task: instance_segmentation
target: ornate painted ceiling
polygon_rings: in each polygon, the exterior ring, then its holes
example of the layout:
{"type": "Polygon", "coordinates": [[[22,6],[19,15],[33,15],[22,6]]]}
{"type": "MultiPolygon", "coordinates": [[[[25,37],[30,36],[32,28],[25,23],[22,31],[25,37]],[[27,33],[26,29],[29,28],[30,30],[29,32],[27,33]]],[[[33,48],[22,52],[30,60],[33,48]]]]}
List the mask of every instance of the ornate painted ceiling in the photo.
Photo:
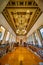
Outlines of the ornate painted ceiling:
{"type": "Polygon", "coordinates": [[[16,34],[17,35],[26,35],[30,30],[35,23],[39,16],[40,16],[41,12],[40,8],[38,6],[34,0],[10,0],[6,7],[3,11],[4,12],[2,12],[6,19],[9,24],[12,28],[16,34]]]}

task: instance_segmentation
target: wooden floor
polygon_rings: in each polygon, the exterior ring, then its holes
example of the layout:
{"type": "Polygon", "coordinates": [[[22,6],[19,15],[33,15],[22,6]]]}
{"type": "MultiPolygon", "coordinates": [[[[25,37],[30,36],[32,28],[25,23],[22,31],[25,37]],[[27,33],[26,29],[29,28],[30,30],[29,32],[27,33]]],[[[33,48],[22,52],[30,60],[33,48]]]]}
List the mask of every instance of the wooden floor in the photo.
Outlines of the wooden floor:
{"type": "Polygon", "coordinates": [[[43,62],[43,60],[42,60],[32,52],[28,49],[25,47],[17,47],[15,51],[15,49],[11,52],[9,53],[5,56],[0,59],[0,63],[2,63],[0,65],[7,65],[5,64],[14,65],[39,65],[39,62],[43,62]]]}

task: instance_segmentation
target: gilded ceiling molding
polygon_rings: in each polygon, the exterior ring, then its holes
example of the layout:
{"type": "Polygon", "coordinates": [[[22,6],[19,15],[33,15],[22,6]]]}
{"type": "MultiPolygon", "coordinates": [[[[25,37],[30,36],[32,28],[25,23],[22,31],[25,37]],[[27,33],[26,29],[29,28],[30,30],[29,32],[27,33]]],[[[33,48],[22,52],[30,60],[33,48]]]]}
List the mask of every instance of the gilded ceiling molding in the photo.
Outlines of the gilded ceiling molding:
{"type": "Polygon", "coordinates": [[[38,19],[41,14],[42,13],[40,8],[38,7],[37,3],[33,0],[28,0],[30,1],[26,0],[23,1],[19,0],[14,1],[16,0],[13,0],[9,1],[9,2],[6,7],[3,11],[4,12],[2,12],[5,17],[7,20],[7,21],[12,28],[16,34],[17,35],[26,35],[30,30],[35,23],[37,19],[38,19]]]}

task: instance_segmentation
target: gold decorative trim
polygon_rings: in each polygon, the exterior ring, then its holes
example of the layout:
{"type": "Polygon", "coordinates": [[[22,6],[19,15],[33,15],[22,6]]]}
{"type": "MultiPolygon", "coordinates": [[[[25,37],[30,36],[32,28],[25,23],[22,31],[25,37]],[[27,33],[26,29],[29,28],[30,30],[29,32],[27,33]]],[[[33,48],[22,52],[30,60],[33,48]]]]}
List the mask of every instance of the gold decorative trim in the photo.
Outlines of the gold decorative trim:
{"type": "Polygon", "coordinates": [[[16,35],[26,35],[30,30],[32,27],[34,25],[38,18],[38,19],[42,12],[41,11],[40,9],[34,0],[29,0],[29,1],[27,0],[27,1],[26,0],[25,1],[19,1],[19,0],[18,1],[16,0],[16,1],[11,0],[3,11],[2,14],[4,15],[7,21],[12,28],[16,34],[16,35]],[[16,30],[18,30],[18,29],[21,30],[22,32],[21,34],[19,33],[20,31],[18,33],[16,33],[16,30]],[[22,30],[26,30],[26,33],[24,34],[22,30]],[[24,3],[26,2],[27,4],[24,3]],[[19,3],[17,4],[17,3],[19,3]],[[20,4],[20,3],[22,3],[20,4]],[[16,3],[16,4],[15,3],[16,3]],[[15,5],[14,4],[15,4],[15,5]]]}

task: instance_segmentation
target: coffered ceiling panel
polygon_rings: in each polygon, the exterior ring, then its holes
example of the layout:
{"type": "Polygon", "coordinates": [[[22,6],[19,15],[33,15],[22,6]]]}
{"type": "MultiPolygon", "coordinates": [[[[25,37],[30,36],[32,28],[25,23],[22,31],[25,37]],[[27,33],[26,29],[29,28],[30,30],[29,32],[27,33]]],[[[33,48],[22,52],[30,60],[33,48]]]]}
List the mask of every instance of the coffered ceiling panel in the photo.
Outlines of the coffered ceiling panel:
{"type": "Polygon", "coordinates": [[[25,1],[21,0],[23,1],[19,0],[14,1],[16,0],[10,0],[6,7],[3,11],[4,12],[2,12],[6,19],[9,24],[17,35],[26,35],[30,30],[35,23],[39,16],[40,16],[41,12],[40,8],[38,6],[34,0],[23,0],[25,1]]]}

